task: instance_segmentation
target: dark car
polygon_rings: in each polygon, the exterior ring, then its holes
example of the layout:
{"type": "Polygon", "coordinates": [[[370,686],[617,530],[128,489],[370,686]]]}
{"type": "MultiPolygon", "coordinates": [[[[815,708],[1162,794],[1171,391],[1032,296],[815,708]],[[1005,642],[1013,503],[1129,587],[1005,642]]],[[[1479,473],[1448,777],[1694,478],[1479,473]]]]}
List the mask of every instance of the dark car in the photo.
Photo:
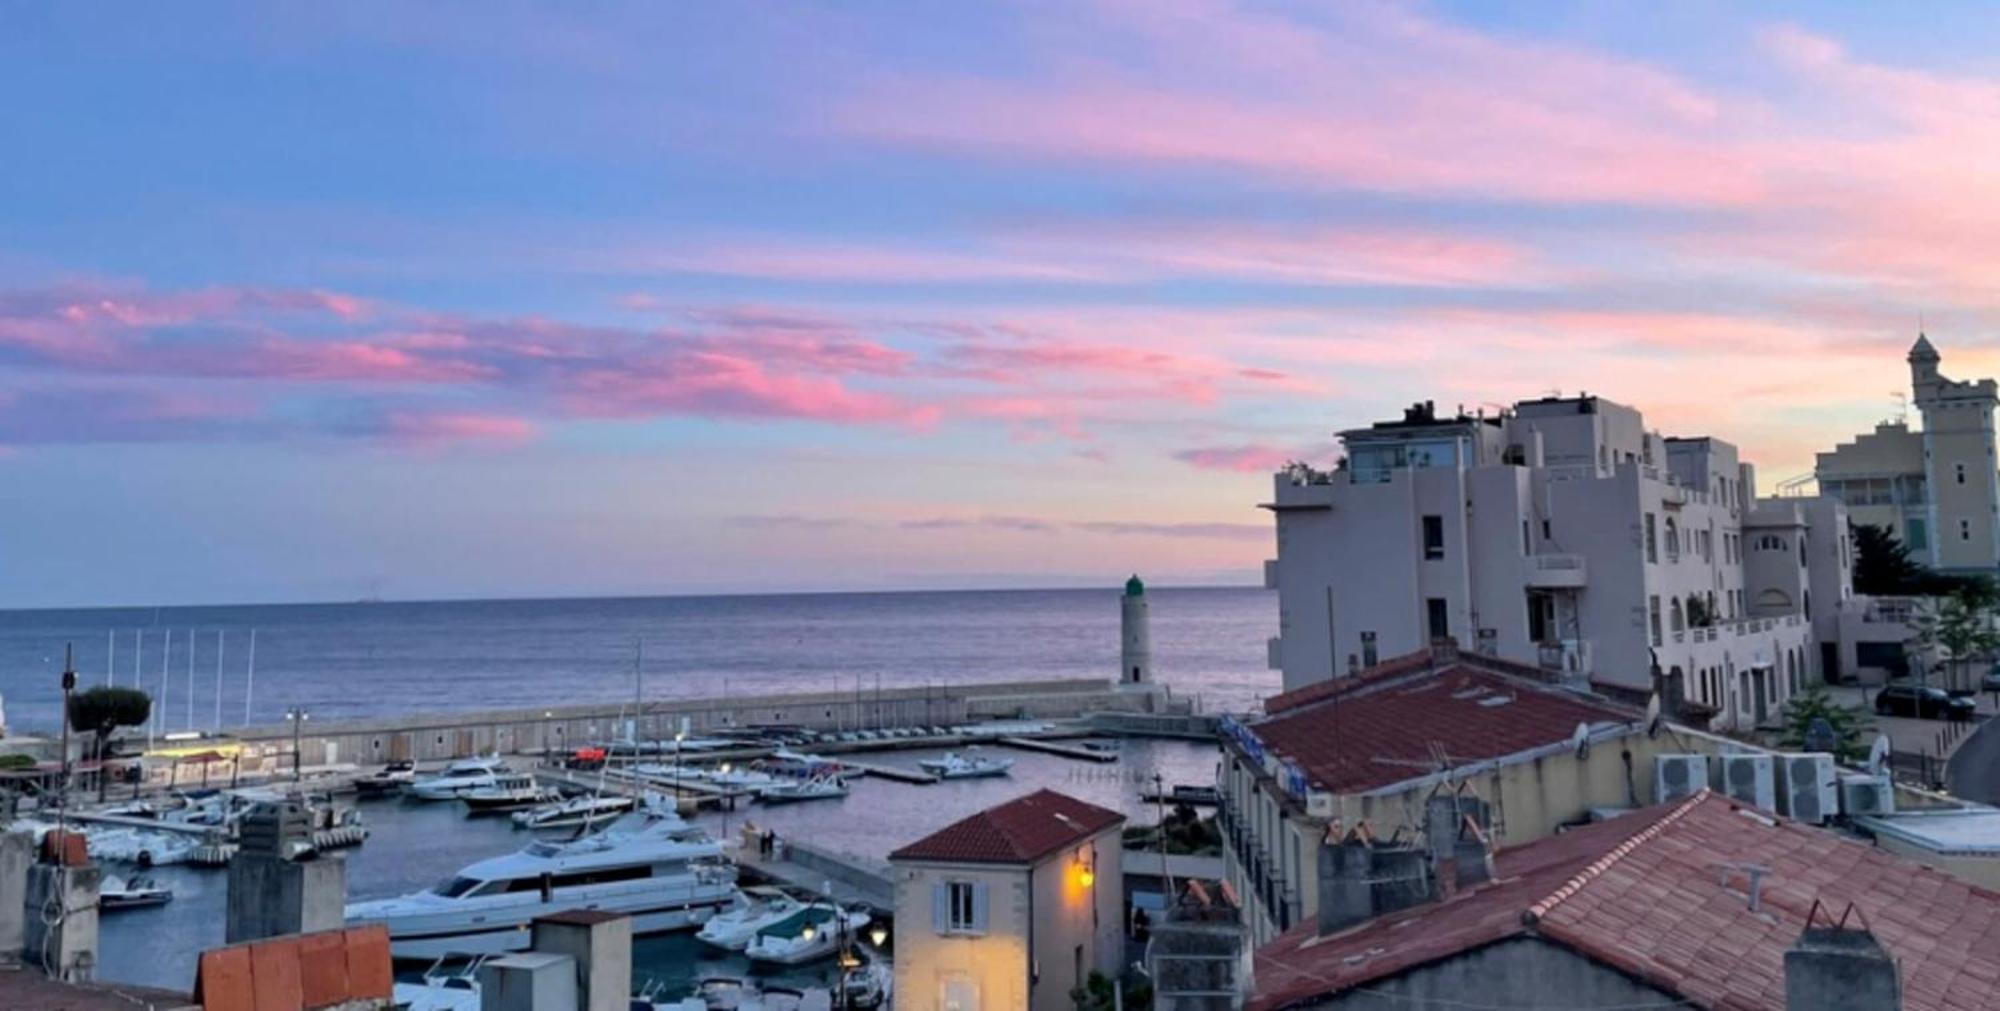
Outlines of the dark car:
{"type": "Polygon", "coordinates": [[[1878,715],[1907,716],[1930,719],[1969,720],[1973,718],[1976,706],[1970,698],[1952,695],[1941,689],[1916,685],[1891,684],[1882,689],[1875,698],[1875,710],[1878,715]]]}

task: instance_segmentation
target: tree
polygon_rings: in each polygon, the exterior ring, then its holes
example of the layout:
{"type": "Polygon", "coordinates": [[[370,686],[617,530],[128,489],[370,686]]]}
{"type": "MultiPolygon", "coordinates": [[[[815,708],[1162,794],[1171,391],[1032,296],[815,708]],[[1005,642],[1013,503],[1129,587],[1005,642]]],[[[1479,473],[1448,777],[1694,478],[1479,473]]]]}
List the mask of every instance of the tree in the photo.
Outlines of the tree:
{"type": "Polygon", "coordinates": [[[1841,706],[1824,689],[1815,688],[1793,695],[1786,703],[1782,712],[1783,726],[1781,745],[1789,749],[1804,750],[1807,746],[1807,736],[1815,721],[1824,720],[1835,741],[1834,753],[1841,761],[1858,762],[1867,758],[1868,748],[1861,740],[1863,732],[1871,726],[1872,721],[1862,712],[1841,706]]]}
{"type": "Polygon", "coordinates": [[[1114,994],[1114,981],[1100,971],[1092,970],[1084,984],[1073,988],[1069,994],[1077,1011],[1110,1011],[1121,1006],[1128,1011],[1144,1011],[1152,1006],[1151,987],[1144,982],[1135,980],[1126,982],[1122,995],[1122,1003],[1114,994]]]}
{"type": "Polygon", "coordinates": [[[1993,627],[1992,605],[1974,593],[1961,592],[1938,601],[1928,602],[1911,619],[1912,643],[1924,650],[1941,653],[1947,673],[1947,684],[1952,687],[1961,687],[1959,675],[1968,662],[1985,657],[2000,648],[2000,635],[1993,627]]]}
{"type": "Polygon", "coordinates": [[[1905,545],[1884,527],[1868,524],[1853,524],[1852,531],[1855,547],[1855,556],[1852,580],[1855,593],[1872,596],[1909,596],[1924,594],[1931,574],[1925,567],[1912,560],[1905,545]]]}
{"type": "MultiPolygon", "coordinates": [[[[151,699],[148,694],[138,689],[98,686],[73,695],[70,700],[69,719],[72,730],[92,734],[91,757],[101,762],[109,738],[120,727],[144,725],[150,718],[151,699]]],[[[99,798],[103,798],[107,778],[99,766],[99,798]]]]}

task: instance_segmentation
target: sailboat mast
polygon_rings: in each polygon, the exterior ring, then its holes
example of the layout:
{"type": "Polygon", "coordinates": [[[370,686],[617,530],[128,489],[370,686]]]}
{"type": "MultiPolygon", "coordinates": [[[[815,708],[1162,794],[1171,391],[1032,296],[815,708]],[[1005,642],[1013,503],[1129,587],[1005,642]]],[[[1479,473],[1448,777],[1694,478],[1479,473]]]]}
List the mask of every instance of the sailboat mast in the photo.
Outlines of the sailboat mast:
{"type": "Polygon", "coordinates": [[[244,725],[249,725],[252,719],[252,694],[254,686],[254,677],[257,630],[253,628],[250,633],[246,674],[244,725]]]}
{"type": "Polygon", "coordinates": [[[222,729],[224,644],[225,631],[218,628],[217,633],[216,667],[214,709],[214,728],[218,732],[222,729]]]}

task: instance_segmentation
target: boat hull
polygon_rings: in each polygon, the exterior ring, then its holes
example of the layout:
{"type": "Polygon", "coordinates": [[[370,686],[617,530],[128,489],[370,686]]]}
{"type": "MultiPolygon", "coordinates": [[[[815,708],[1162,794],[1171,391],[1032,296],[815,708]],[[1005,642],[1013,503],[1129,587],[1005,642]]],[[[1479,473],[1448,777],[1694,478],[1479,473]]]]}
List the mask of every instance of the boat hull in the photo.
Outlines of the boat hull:
{"type": "Polygon", "coordinates": [[[591,899],[558,897],[554,902],[522,904],[483,911],[454,910],[347,920],[350,927],[380,922],[389,930],[392,957],[401,960],[432,960],[448,955],[496,954],[527,949],[530,943],[530,923],[534,918],[572,909],[594,909],[630,915],[634,936],[698,928],[732,900],[729,888],[723,888],[678,898],[639,894],[591,899]]]}

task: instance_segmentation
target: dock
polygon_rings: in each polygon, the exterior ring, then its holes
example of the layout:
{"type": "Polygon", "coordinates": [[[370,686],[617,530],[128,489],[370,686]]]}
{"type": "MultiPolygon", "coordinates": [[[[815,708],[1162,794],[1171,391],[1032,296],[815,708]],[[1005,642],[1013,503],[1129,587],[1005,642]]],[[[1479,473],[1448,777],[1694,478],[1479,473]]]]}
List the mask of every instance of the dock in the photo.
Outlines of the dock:
{"type": "Polygon", "coordinates": [[[994,743],[1023,750],[1045,753],[1073,759],[1103,763],[1118,761],[1119,753],[1100,750],[1044,739],[1010,736],[995,739],[994,743]]]}
{"type": "Polygon", "coordinates": [[[867,775],[915,785],[926,785],[938,782],[940,777],[927,772],[889,765],[857,761],[844,757],[837,760],[841,766],[857,770],[867,775]]]}
{"type": "Polygon", "coordinates": [[[830,897],[845,906],[863,906],[882,914],[893,914],[895,904],[893,879],[889,865],[884,861],[825,849],[791,840],[780,836],[777,856],[767,858],[759,855],[754,845],[737,847],[732,855],[740,867],[762,880],[812,894],[830,897]]]}

